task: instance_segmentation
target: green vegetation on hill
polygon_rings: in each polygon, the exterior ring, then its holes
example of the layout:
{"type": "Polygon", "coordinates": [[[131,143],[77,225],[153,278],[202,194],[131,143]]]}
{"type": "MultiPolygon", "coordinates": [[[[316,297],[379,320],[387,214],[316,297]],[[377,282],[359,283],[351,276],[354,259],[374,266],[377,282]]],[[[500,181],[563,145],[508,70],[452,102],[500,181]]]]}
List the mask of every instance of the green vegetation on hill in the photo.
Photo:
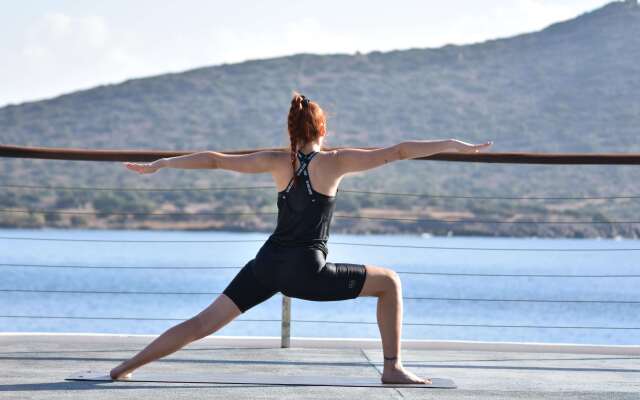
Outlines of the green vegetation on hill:
{"type": "MultiPolygon", "coordinates": [[[[42,101],[0,108],[0,142],[7,144],[94,148],[225,150],[287,145],[285,118],[292,90],[299,90],[320,103],[330,113],[328,145],[369,146],[391,144],[402,140],[454,137],[470,141],[495,140],[494,151],[638,152],[640,116],[640,6],[634,1],[614,2],[600,9],[533,33],[470,45],[350,55],[300,55],[204,68],[99,87],[42,101]]],[[[487,196],[566,195],[574,196],[636,194],[637,167],[496,165],[414,161],[405,161],[344,180],[342,189],[487,196]]],[[[638,200],[574,201],[437,199],[340,193],[336,214],[395,215],[400,210],[406,215],[436,218],[599,221],[632,219],[640,210],[638,200]]],[[[0,208],[58,209],[109,212],[168,212],[275,211],[275,194],[268,190],[239,191],[121,192],[42,191],[4,188],[0,192],[0,208]]],[[[114,163],[0,159],[0,184],[16,184],[109,187],[198,187],[271,185],[268,175],[248,176],[222,171],[164,170],[152,176],[139,176],[114,163]]],[[[463,224],[396,222],[336,219],[333,231],[368,232],[413,232],[529,236],[639,236],[638,224],[463,224]]],[[[259,216],[155,217],[116,215],[109,216],[21,214],[1,213],[1,226],[65,226],[272,230],[275,216],[259,216]]]]}

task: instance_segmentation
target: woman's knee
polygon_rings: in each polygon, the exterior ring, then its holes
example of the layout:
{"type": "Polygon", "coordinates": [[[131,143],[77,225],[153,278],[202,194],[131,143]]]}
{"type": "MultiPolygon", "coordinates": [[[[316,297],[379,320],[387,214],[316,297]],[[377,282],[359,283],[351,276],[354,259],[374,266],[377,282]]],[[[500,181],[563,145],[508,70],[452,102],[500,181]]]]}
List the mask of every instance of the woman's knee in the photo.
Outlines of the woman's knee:
{"type": "Polygon", "coordinates": [[[220,329],[235,318],[242,313],[242,312],[228,296],[222,294],[209,306],[195,317],[193,317],[199,321],[199,333],[202,337],[210,335],[220,329]]]}
{"type": "Polygon", "coordinates": [[[389,269],[387,269],[388,277],[389,281],[390,289],[398,291],[401,291],[401,281],[399,276],[397,272],[393,270],[389,269]]]}
{"type": "Polygon", "coordinates": [[[381,296],[389,292],[401,292],[401,281],[399,275],[393,270],[381,267],[366,265],[367,273],[365,283],[361,295],[364,296],[381,296]]]}

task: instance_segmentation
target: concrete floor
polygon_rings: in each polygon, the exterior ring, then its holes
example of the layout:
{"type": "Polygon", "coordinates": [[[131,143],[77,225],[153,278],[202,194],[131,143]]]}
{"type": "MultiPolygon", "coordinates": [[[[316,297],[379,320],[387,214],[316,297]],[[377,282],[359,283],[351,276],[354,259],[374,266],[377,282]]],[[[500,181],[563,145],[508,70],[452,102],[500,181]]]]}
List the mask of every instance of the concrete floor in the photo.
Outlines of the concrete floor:
{"type": "MultiPolygon", "coordinates": [[[[123,382],[77,382],[63,380],[71,374],[83,370],[108,370],[146,345],[153,338],[133,336],[47,335],[17,335],[0,335],[0,399],[114,399],[213,399],[217,398],[252,399],[343,399],[365,398],[369,400],[386,398],[465,399],[640,399],[640,356],[571,354],[475,352],[465,351],[404,350],[404,364],[419,375],[454,379],[459,389],[362,388],[197,384],[170,384],[123,382]]],[[[305,375],[350,376],[373,377],[380,375],[382,355],[379,350],[354,349],[252,348],[231,348],[213,344],[211,340],[205,339],[192,344],[172,355],[143,367],[145,372],[174,372],[199,374],[215,373],[305,375]]]]}

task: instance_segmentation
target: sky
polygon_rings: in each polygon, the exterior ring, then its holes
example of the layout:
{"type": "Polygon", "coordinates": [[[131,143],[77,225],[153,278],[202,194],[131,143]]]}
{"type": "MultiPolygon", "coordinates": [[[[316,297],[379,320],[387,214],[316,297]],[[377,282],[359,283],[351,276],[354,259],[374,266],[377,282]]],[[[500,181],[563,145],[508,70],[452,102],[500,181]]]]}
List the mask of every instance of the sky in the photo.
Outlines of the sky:
{"type": "Polygon", "coordinates": [[[612,0],[325,0],[270,0],[266,1],[228,0],[111,0],[102,2],[74,0],[5,0],[1,20],[0,50],[3,57],[0,63],[0,106],[42,99],[104,84],[121,82],[127,79],[182,71],[198,67],[295,54],[303,52],[320,54],[365,52],[415,48],[438,47],[448,44],[466,44],[538,30],[558,21],[569,19],[607,4],[612,0]]]}

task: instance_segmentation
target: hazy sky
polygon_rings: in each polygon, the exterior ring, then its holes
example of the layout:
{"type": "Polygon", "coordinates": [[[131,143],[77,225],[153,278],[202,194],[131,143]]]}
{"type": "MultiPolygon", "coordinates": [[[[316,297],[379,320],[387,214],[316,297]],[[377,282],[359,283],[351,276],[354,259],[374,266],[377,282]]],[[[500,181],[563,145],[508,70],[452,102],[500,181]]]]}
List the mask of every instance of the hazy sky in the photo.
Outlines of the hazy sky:
{"type": "Polygon", "coordinates": [[[332,0],[317,1],[297,0],[232,1],[198,0],[165,1],[161,0],[111,0],[99,2],[75,0],[21,0],[4,2],[0,20],[1,31],[0,40],[0,105],[44,98],[100,84],[118,82],[130,78],[184,70],[196,67],[300,53],[346,53],[439,46],[449,43],[462,44],[537,30],[555,22],[571,18],[611,2],[607,0],[332,0]]]}

